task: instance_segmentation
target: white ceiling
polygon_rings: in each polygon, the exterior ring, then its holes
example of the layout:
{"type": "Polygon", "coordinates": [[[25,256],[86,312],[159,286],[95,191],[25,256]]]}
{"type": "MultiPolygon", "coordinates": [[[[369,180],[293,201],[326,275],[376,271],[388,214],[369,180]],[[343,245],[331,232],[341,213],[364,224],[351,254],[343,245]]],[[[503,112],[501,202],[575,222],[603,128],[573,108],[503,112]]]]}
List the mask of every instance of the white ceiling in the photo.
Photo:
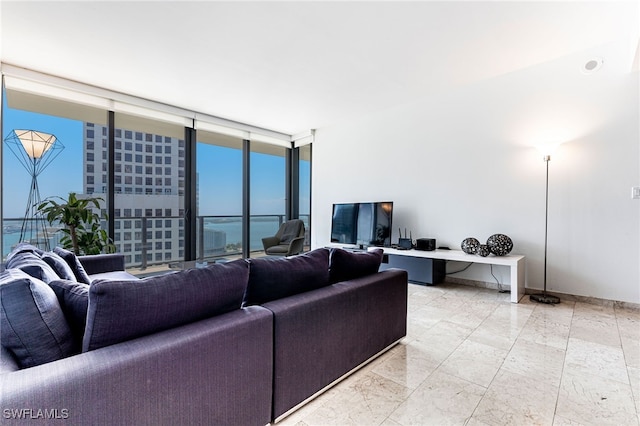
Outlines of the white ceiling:
{"type": "Polygon", "coordinates": [[[572,2],[486,2],[430,1],[398,2],[341,1],[311,2],[225,2],[207,1],[77,2],[2,1],[0,5],[2,62],[185,108],[290,134],[326,126],[379,110],[416,101],[443,90],[450,90],[622,40],[630,45],[626,72],[630,72],[638,40],[640,21],[638,1],[572,2]]]}

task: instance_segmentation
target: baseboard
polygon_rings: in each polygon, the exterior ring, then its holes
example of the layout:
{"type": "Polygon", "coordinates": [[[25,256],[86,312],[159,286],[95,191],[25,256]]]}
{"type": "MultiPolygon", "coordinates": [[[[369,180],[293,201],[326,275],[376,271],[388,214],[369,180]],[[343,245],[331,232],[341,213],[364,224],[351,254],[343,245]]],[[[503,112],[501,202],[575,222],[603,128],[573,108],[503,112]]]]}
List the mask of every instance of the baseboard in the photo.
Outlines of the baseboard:
{"type": "MultiPolygon", "coordinates": [[[[640,310],[640,303],[618,301],[593,297],[582,296],[556,292],[552,292],[548,291],[547,294],[559,297],[562,301],[586,303],[601,306],[625,309],[640,310]]],[[[455,277],[447,276],[445,279],[445,283],[457,284],[490,289],[501,290],[500,286],[494,282],[490,282],[478,281],[455,277]]],[[[525,295],[535,294],[542,292],[539,289],[525,288],[525,295]]],[[[510,286],[505,284],[502,289],[509,290],[510,286]]]]}

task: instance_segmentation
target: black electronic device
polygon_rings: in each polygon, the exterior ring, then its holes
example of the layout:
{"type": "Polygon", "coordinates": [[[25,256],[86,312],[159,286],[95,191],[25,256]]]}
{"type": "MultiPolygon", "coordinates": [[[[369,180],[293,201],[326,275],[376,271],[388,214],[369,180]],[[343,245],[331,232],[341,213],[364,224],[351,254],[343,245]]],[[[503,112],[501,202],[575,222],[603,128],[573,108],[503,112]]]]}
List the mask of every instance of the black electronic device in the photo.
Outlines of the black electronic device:
{"type": "Polygon", "coordinates": [[[402,236],[402,232],[400,228],[399,229],[399,237],[398,244],[397,248],[400,250],[408,250],[413,248],[413,241],[411,235],[407,238],[407,231],[405,227],[404,238],[402,236]]]}
{"type": "Polygon", "coordinates": [[[436,240],[432,238],[420,238],[416,240],[416,250],[429,251],[434,251],[436,248],[436,240]]]}
{"type": "Polygon", "coordinates": [[[399,238],[398,243],[398,249],[405,250],[412,249],[412,240],[409,238],[399,238]]]}
{"type": "Polygon", "coordinates": [[[368,202],[366,203],[339,203],[333,204],[331,239],[331,243],[338,243],[362,246],[376,246],[391,247],[391,234],[393,206],[393,202],[368,202]]]}

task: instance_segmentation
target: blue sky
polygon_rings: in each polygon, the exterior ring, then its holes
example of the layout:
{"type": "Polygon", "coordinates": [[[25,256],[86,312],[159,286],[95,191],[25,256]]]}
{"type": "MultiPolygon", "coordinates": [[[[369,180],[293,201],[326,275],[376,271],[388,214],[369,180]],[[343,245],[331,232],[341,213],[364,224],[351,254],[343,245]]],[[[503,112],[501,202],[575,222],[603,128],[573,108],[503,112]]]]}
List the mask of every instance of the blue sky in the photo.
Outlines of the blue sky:
{"type": "MultiPolygon", "coordinates": [[[[64,196],[71,191],[82,193],[82,123],[76,121],[23,111],[7,108],[6,102],[3,109],[3,141],[7,138],[14,129],[38,130],[47,133],[54,134],[65,147],[50,165],[39,175],[38,182],[42,199],[52,195],[60,195],[64,196]]],[[[3,201],[4,217],[22,217],[26,206],[30,183],[30,177],[27,171],[8,147],[5,141],[3,143],[3,201]]]]}
{"type": "MultiPolygon", "coordinates": [[[[65,196],[70,192],[83,193],[82,173],[83,137],[82,132],[83,122],[8,108],[6,104],[6,96],[5,101],[3,112],[3,142],[13,129],[37,130],[55,135],[65,147],[50,165],[39,175],[38,182],[42,199],[52,196],[65,196]]],[[[240,215],[242,194],[242,169],[241,153],[237,150],[199,144],[197,166],[199,181],[200,214],[211,215],[240,215]]],[[[285,206],[285,181],[284,158],[270,155],[253,154],[251,158],[252,177],[251,182],[251,198],[252,214],[284,214],[285,206]]],[[[4,142],[3,151],[3,217],[8,218],[19,218],[23,216],[29,191],[30,177],[26,170],[4,142]]],[[[301,165],[301,182],[310,182],[310,165],[306,162],[301,165]]],[[[302,184],[301,196],[308,204],[309,196],[308,184],[302,184]]],[[[308,208],[301,208],[301,213],[308,213],[308,208]]]]}

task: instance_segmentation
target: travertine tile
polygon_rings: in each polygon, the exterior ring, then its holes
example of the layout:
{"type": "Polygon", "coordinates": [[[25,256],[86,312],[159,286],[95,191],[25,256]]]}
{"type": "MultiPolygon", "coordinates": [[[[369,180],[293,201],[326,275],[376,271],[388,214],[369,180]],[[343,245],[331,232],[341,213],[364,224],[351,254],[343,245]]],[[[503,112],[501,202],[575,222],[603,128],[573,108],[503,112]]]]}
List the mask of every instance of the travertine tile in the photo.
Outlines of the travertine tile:
{"type": "Polygon", "coordinates": [[[636,406],[636,410],[639,416],[640,414],[640,368],[628,367],[628,372],[632,391],[636,406]]]}
{"type": "Polygon", "coordinates": [[[439,358],[432,355],[429,350],[413,342],[408,344],[400,346],[392,357],[377,365],[372,371],[379,375],[406,387],[412,390],[416,388],[437,368],[441,361],[439,358]]]}
{"type": "Polygon", "coordinates": [[[435,372],[419,387],[390,415],[390,419],[402,425],[432,425],[463,424],[470,418],[473,411],[484,394],[485,388],[451,375],[435,372]]]}
{"type": "Polygon", "coordinates": [[[640,342],[640,310],[636,310],[616,308],[615,310],[616,314],[616,318],[619,330],[621,336],[640,342]]]}
{"type": "Polygon", "coordinates": [[[324,404],[306,416],[302,419],[308,426],[319,425],[378,425],[385,421],[389,416],[411,393],[408,389],[374,373],[368,373],[348,387],[343,387],[331,400],[329,404],[324,404]]]}
{"type": "Polygon", "coordinates": [[[614,347],[573,338],[570,337],[565,360],[565,372],[569,372],[589,376],[596,376],[619,381],[626,384],[629,384],[628,372],[625,364],[623,352],[621,347],[614,347]]]}
{"type": "Polygon", "coordinates": [[[622,383],[616,380],[607,379],[596,376],[580,374],[573,372],[564,372],[557,403],[556,414],[562,417],[586,425],[638,425],[638,419],[630,385],[622,383]]]}
{"type": "Polygon", "coordinates": [[[472,341],[466,340],[446,359],[438,369],[438,371],[452,375],[487,388],[503,363],[508,351],[472,341]]]}
{"type": "Polygon", "coordinates": [[[471,333],[472,329],[468,327],[443,320],[439,322],[411,343],[417,347],[421,347],[434,360],[440,363],[446,359],[471,333]]]}
{"type": "Polygon", "coordinates": [[[625,359],[625,363],[630,367],[640,368],[640,341],[633,338],[622,336],[621,340],[625,359]]]}
{"type": "Polygon", "coordinates": [[[468,338],[468,340],[488,345],[499,349],[510,350],[520,332],[512,333],[504,333],[507,335],[499,334],[489,326],[485,325],[480,325],[468,338]]]}
{"type": "Polygon", "coordinates": [[[615,316],[602,315],[598,310],[594,316],[589,317],[584,314],[580,316],[574,315],[571,327],[570,337],[585,340],[617,347],[621,345],[620,336],[615,316]]]}
{"type": "Polygon", "coordinates": [[[545,381],[555,385],[557,387],[560,382],[564,361],[565,351],[551,346],[539,344],[522,339],[518,339],[507,356],[502,368],[513,373],[517,373],[523,376],[533,378],[540,381],[545,381]]]}
{"type": "Polygon", "coordinates": [[[570,323],[562,323],[553,318],[543,317],[539,317],[532,315],[520,333],[519,338],[532,342],[544,345],[552,346],[562,350],[566,350],[570,329],[570,323]]]}
{"type": "Polygon", "coordinates": [[[448,321],[465,326],[469,328],[474,329],[484,322],[489,315],[496,309],[497,305],[494,303],[486,303],[480,302],[478,307],[473,304],[464,305],[459,311],[448,317],[448,321]]]}
{"type": "Polygon", "coordinates": [[[488,425],[552,425],[558,386],[532,376],[515,373],[502,369],[498,373],[474,412],[472,419],[488,425]]]}

